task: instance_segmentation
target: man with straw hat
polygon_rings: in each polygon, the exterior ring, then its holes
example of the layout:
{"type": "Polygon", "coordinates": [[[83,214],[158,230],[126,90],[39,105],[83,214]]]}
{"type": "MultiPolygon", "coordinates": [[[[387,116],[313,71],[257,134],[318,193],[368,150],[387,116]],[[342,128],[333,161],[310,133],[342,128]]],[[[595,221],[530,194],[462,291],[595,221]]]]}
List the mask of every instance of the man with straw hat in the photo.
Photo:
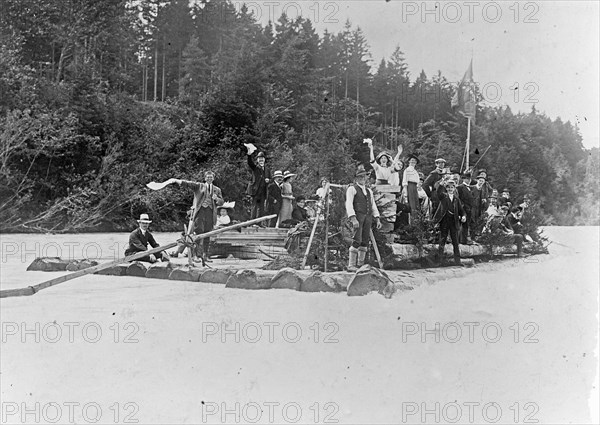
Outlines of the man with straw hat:
{"type": "Polygon", "coordinates": [[[377,229],[381,229],[381,223],[378,210],[371,190],[366,187],[367,173],[361,164],[357,170],[355,176],[355,183],[349,186],[346,193],[346,200],[345,205],[347,215],[353,226],[354,232],[352,245],[349,249],[349,256],[348,271],[355,271],[364,264],[370,237],[371,228],[373,219],[375,219],[377,229]]]}
{"type": "MultiPolygon", "coordinates": [[[[154,238],[148,229],[151,222],[147,213],[143,213],[137,221],[139,223],[139,227],[130,234],[129,239],[129,245],[125,252],[125,257],[140,252],[148,251],[148,244],[153,248],[159,247],[159,245],[154,238]]],[[[169,261],[169,257],[162,251],[158,259],[154,254],[150,254],[149,256],[138,259],[137,261],[149,262],[153,263],[161,260],[165,261],[169,261]]]]}
{"type": "Polygon", "coordinates": [[[441,262],[443,263],[444,247],[449,232],[452,241],[455,265],[461,265],[458,234],[461,224],[466,222],[466,215],[463,206],[455,189],[457,183],[454,179],[450,179],[441,183],[438,189],[439,203],[434,215],[433,220],[434,224],[440,226],[440,240],[438,250],[438,254],[441,262]],[[445,192],[440,189],[445,185],[445,192]]]}

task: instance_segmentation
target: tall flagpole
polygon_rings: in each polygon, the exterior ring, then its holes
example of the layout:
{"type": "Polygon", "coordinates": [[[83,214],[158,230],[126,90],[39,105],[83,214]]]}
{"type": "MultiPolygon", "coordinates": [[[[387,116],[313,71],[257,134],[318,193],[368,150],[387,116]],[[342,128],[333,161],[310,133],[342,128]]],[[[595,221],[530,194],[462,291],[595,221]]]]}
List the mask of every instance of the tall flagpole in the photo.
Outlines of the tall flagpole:
{"type": "Polygon", "coordinates": [[[468,116],[468,126],[466,144],[466,151],[465,156],[466,154],[466,161],[465,159],[466,166],[465,170],[469,170],[469,162],[470,142],[470,136],[471,122],[471,118],[472,117],[468,116]]]}

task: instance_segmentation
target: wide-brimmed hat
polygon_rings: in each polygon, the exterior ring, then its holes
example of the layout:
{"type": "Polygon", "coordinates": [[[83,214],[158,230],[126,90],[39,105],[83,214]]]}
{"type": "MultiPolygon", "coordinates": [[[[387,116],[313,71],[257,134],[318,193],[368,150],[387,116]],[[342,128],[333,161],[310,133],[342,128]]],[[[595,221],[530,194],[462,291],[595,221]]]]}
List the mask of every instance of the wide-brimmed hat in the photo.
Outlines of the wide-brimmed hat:
{"type": "Polygon", "coordinates": [[[378,164],[380,160],[383,156],[387,156],[388,158],[388,163],[391,163],[392,161],[392,155],[385,151],[381,151],[376,157],[376,161],[378,164]]]}
{"type": "Polygon", "coordinates": [[[290,177],[296,176],[297,174],[292,173],[287,170],[286,170],[283,175],[283,178],[286,179],[290,177]]]}
{"type": "Polygon", "coordinates": [[[446,160],[442,158],[439,158],[434,161],[437,165],[438,162],[442,162],[446,163],[446,160]]]}
{"type": "Polygon", "coordinates": [[[414,158],[417,162],[418,165],[420,162],[419,158],[414,154],[409,154],[406,159],[407,164],[411,159],[413,159],[414,158]]]}
{"type": "Polygon", "coordinates": [[[141,214],[139,220],[137,220],[139,224],[140,223],[151,223],[153,222],[149,219],[149,215],[144,213],[145,214],[141,214]]]}
{"type": "Polygon", "coordinates": [[[278,178],[282,178],[284,177],[282,171],[280,170],[276,170],[278,171],[275,171],[273,175],[273,179],[278,178]]]}

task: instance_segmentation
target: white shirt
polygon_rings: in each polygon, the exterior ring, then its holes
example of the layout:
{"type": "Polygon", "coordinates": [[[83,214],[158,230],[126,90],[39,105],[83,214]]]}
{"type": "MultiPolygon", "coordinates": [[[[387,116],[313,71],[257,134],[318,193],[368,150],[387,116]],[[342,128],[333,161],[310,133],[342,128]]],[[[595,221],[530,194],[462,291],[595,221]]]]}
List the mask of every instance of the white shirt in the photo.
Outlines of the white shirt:
{"type": "MultiPolygon", "coordinates": [[[[347,215],[349,217],[355,216],[356,214],[354,210],[353,203],[354,198],[356,194],[356,190],[354,184],[348,187],[346,195],[346,203],[345,203],[347,215]]],[[[367,196],[367,190],[370,194],[372,206],[372,212],[374,217],[379,217],[379,214],[372,191],[364,186],[358,185],[362,190],[364,195],[367,196]]]]}

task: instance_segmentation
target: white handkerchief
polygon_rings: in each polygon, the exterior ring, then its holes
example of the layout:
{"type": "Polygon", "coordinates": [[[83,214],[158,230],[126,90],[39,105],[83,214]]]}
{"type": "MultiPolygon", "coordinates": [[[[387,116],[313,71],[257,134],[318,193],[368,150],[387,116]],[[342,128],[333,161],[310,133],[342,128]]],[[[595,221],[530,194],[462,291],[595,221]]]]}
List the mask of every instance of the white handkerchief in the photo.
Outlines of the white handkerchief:
{"type": "Polygon", "coordinates": [[[248,154],[250,155],[257,150],[256,146],[255,146],[251,143],[244,143],[244,145],[248,150],[248,154]]]}

